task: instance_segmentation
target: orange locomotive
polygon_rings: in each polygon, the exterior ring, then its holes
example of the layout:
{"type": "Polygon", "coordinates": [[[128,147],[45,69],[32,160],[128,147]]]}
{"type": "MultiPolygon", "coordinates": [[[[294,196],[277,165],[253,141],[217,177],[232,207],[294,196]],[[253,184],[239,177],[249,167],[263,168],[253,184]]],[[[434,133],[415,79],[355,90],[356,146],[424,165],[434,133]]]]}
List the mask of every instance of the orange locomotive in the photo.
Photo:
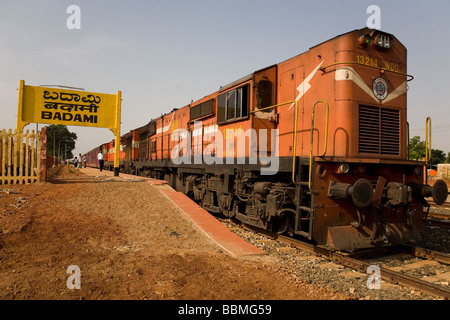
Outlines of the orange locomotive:
{"type": "Polygon", "coordinates": [[[328,247],[339,250],[418,241],[425,208],[429,207],[425,199],[432,196],[436,203],[441,204],[446,200],[448,192],[446,184],[440,180],[432,187],[424,184],[423,162],[407,161],[408,138],[406,98],[407,82],[413,78],[406,71],[406,48],[391,34],[365,28],[341,35],[313,47],[308,51],[278,64],[254,72],[189,105],[166,114],[129,133],[125,148],[124,171],[167,180],[174,188],[189,195],[209,211],[236,218],[248,224],[282,233],[302,236],[328,247]]]}

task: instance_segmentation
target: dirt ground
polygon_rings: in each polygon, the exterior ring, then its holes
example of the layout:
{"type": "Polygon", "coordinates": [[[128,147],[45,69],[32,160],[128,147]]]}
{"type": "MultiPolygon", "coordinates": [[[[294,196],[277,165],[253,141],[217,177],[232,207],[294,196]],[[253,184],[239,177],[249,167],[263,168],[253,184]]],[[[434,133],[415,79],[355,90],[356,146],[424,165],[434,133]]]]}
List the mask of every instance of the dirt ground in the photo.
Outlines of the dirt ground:
{"type": "Polygon", "coordinates": [[[114,177],[89,177],[77,169],[65,167],[48,182],[25,185],[0,185],[0,299],[87,299],[92,300],[107,299],[196,300],[273,299],[277,300],[294,299],[342,299],[346,298],[328,290],[314,287],[286,273],[267,256],[236,258],[224,252],[208,238],[169,200],[150,183],[114,177]],[[67,273],[67,267],[77,265],[80,270],[80,289],[69,289],[67,283],[74,284],[72,272],[67,273]]]}

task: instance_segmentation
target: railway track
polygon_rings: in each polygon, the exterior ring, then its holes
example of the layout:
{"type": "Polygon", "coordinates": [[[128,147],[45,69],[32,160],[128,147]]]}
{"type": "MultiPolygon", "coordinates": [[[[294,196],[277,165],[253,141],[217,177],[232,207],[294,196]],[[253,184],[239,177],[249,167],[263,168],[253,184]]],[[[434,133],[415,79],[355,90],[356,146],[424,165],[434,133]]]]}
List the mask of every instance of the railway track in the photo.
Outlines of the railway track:
{"type": "Polygon", "coordinates": [[[430,205],[430,209],[425,219],[425,223],[428,225],[432,226],[436,226],[444,228],[450,228],[450,202],[446,202],[443,204],[439,206],[434,203],[431,199],[427,199],[430,205]]]}
{"type": "MultiPolygon", "coordinates": [[[[333,262],[353,269],[362,273],[366,273],[370,266],[377,266],[379,271],[381,278],[391,283],[398,284],[416,289],[448,300],[450,297],[450,288],[447,281],[446,286],[428,281],[418,277],[413,276],[403,272],[405,270],[419,268],[427,263],[416,262],[414,266],[407,264],[397,267],[380,267],[385,257],[381,259],[371,259],[367,260],[363,259],[355,258],[351,255],[335,252],[309,244],[306,245],[297,240],[292,241],[287,237],[282,237],[280,241],[287,242],[302,250],[307,250],[311,252],[317,253],[333,262]]],[[[449,265],[450,255],[446,255],[438,252],[432,252],[419,248],[412,247],[405,250],[417,256],[416,253],[423,253],[422,257],[427,261],[431,261],[436,262],[439,266],[441,263],[449,265]],[[434,255],[434,258],[430,258],[434,255]]]]}
{"type": "MultiPolygon", "coordinates": [[[[285,245],[285,249],[277,250],[286,252],[290,249],[302,251],[308,260],[313,256],[327,260],[331,265],[320,263],[331,270],[344,267],[353,270],[355,276],[364,281],[368,281],[370,276],[375,285],[381,280],[386,283],[408,288],[417,295],[423,293],[435,299],[450,299],[450,255],[448,254],[411,246],[405,246],[387,247],[363,250],[351,253],[343,252],[337,252],[296,239],[253,228],[236,221],[228,221],[232,230],[236,232],[237,228],[242,228],[248,237],[249,232],[265,237],[267,240],[262,239],[254,240],[259,246],[268,247],[263,241],[276,241],[285,245]]],[[[341,281],[347,281],[352,273],[339,271],[343,275],[341,281]]],[[[295,255],[295,250],[290,252],[295,255]]]]}

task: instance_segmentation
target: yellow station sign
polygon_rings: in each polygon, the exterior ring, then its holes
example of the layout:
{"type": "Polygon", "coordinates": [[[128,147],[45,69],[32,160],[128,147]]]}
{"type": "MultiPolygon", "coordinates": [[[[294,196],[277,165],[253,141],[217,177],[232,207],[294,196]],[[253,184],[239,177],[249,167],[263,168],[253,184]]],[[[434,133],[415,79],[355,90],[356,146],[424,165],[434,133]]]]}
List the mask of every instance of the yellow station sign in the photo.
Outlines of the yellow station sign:
{"type": "Polygon", "coordinates": [[[25,126],[30,123],[38,123],[81,126],[109,128],[115,135],[115,159],[114,167],[118,169],[119,165],[120,129],[121,103],[121,93],[119,90],[116,95],[57,88],[29,86],[24,84],[24,80],[20,80],[17,122],[17,130],[22,131],[25,126]]]}
{"type": "Polygon", "coordinates": [[[41,87],[23,85],[23,91],[21,121],[27,123],[41,123],[96,127],[113,128],[117,126],[116,121],[116,108],[117,96],[112,94],[106,94],[55,88],[41,87]]]}

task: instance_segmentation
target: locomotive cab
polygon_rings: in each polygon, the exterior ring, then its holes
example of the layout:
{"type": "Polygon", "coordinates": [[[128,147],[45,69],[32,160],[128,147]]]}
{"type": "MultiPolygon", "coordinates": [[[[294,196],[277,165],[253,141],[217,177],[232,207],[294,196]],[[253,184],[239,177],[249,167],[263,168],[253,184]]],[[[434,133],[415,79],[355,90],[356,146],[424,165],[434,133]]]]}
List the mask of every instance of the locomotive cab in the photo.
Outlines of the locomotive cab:
{"type": "MultiPolygon", "coordinates": [[[[301,54],[277,65],[276,105],[253,113],[254,118],[262,118],[263,112],[267,112],[266,123],[278,130],[280,169],[277,184],[271,179],[259,176],[259,181],[266,181],[265,193],[258,193],[261,199],[258,203],[268,222],[267,227],[279,232],[286,231],[312,239],[318,244],[338,250],[343,250],[401,243],[420,240],[420,230],[427,202],[425,198],[431,196],[437,204],[445,202],[448,192],[446,184],[439,180],[433,187],[424,184],[423,163],[407,160],[407,109],[406,101],[407,82],[414,78],[406,73],[406,48],[391,34],[365,28],[342,35],[320,44],[301,54]],[[291,173],[295,191],[289,191],[286,177],[282,178],[282,173],[291,173]]],[[[251,185],[251,180],[246,180],[248,190],[257,188],[258,182],[251,185]]],[[[241,183],[242,190],[246,183],[241,183]]]]}
{"type": "MultiPolygon", "coordinates": [[[[407,160],[407,126],[406,83],[414,78],[406,73],[406,48],[392,35],[376,30],[363,29],[334,38],[331,43],[335,42],[335,62],[320,68],[323,77],[334,77],[334,96],[327,97],[331,107],[330,117],[335,123],[331,126],[332,144],[325,156],[309,155],[315,157],[311,164],[311,204],[314,209],[314,217],[313,238],[319,243],[337,250],[420,241],[420,230],[424,214],[424,208],[428,207],[425,197],[432,197],[437,204],[445,202],[448,193],[447,186],[443,181],[439,181],[433,186],[424,185],[424,163],[407,160]]],[[[312,143],[312,149],[323,143],[318,139],[317,144],[312,143]]],[[[319,123],[317,130],[324,131],[319,123]]]]}

